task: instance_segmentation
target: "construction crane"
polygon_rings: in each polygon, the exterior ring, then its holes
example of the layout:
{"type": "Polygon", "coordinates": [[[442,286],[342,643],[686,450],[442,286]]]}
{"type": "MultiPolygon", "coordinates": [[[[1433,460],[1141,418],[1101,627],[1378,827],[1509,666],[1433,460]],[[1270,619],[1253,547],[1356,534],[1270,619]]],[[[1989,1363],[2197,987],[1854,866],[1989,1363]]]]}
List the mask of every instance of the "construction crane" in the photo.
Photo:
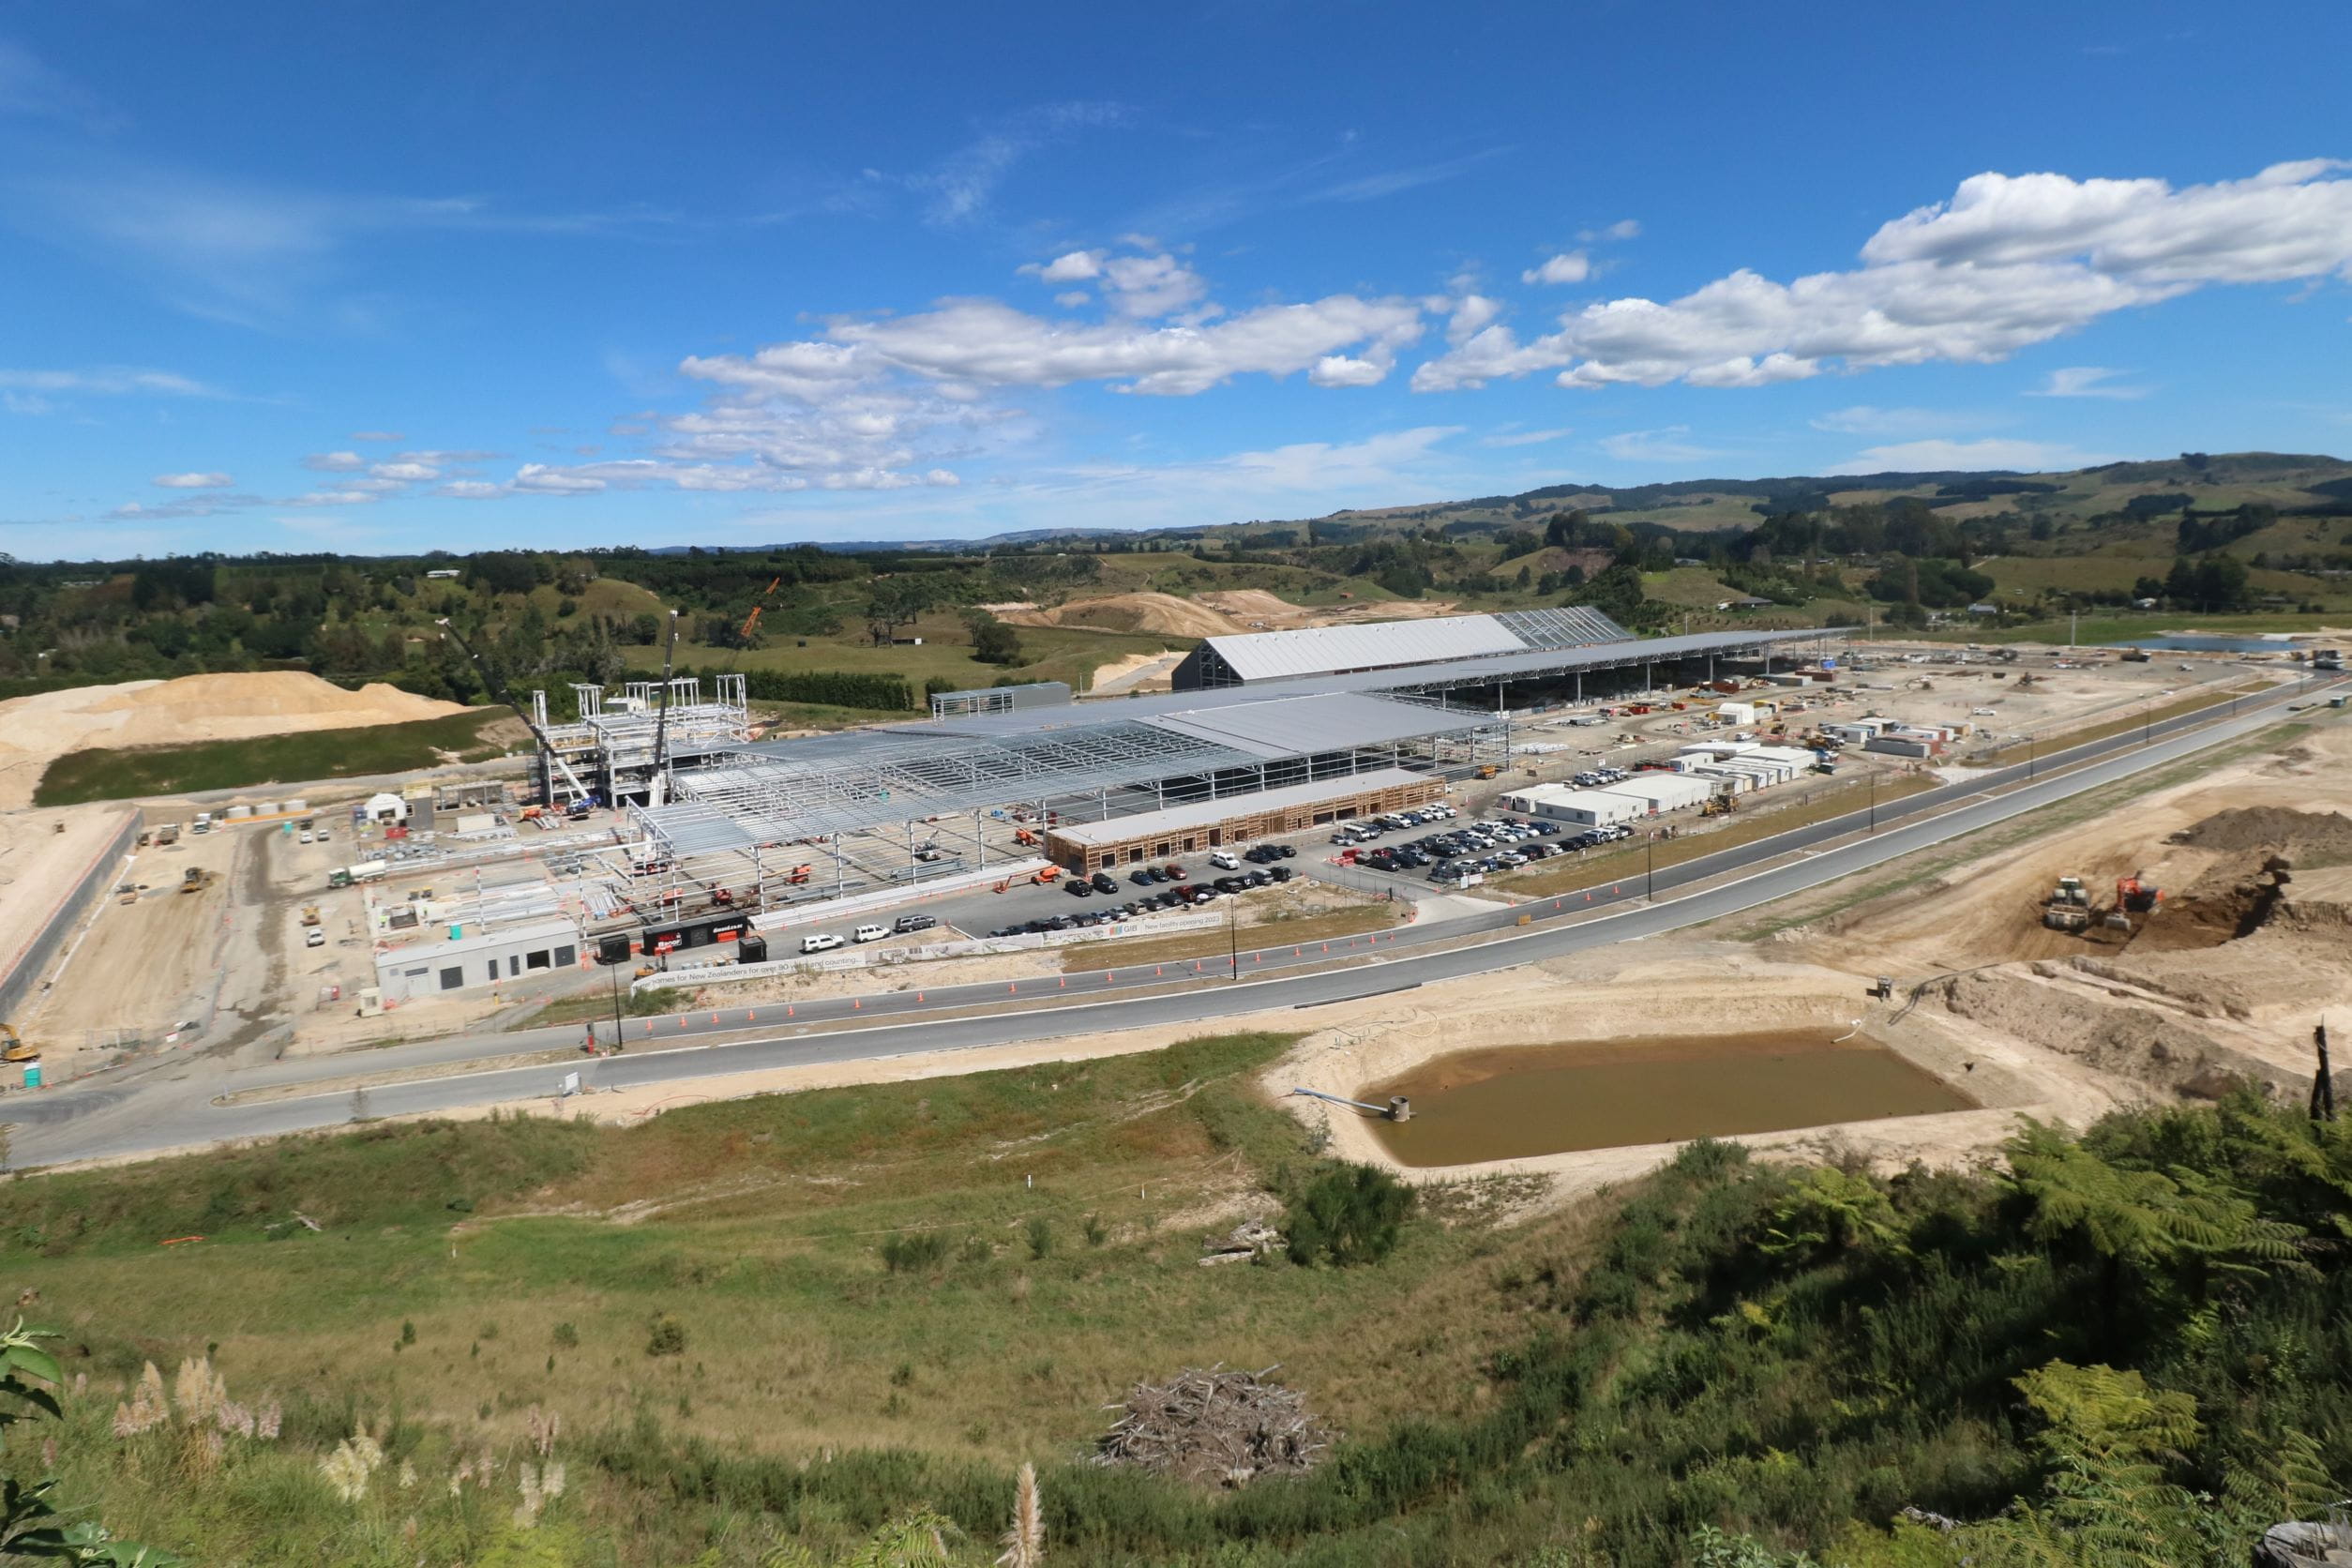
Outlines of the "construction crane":
{"type": "Polygon", "coordinates": [[[648,805],[655,807],[664,804],[666,793],[666,723],[673,669],[674,651],[679,612],[673,609],[670,613],[652,770],[648,782],[648,805]]]}
{"type": "Polygon", "coordinates": [[[774,578],[747,616],[738,633],[738,652],[748,643],[768,602],[780,583],[780,575],[774,578]]]}
{"type": "Polygon", "coordinates": [[[580,778],[535,721],[528,709],[515,699],[495,669],[467,641],[445,617],[434,622],[450,639],[456,641],[479,671],[495,697],[518,715],[550,761],[581,801],[593,799],[595,794],[580,778]]]}

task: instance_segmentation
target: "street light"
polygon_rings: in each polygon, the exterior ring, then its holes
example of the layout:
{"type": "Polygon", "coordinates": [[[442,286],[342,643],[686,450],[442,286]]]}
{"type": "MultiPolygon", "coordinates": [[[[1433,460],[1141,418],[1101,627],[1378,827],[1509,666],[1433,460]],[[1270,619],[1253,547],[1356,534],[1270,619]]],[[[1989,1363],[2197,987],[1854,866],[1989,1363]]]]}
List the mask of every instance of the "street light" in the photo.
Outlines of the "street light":
{"type": "Polygon", "coordinates": [[[1229,902],[1229,943],[1230,966],[1230,979],[1238,982],[1238,902],[1229,902]]]}
{"type": "Polygon", "coordinates": [[[1875,834],[1876,826],[1876,774],[1874,770],[1865,776],[1870,793],[1868,831],[1875,834]]]}
{"type": "Polygon", "coordinates": [[[1654,902],[1654,851],[1655,839],[1654,836],[1645,840],[1646,869],[1645,874],[1645,898],[1654,902]]]}

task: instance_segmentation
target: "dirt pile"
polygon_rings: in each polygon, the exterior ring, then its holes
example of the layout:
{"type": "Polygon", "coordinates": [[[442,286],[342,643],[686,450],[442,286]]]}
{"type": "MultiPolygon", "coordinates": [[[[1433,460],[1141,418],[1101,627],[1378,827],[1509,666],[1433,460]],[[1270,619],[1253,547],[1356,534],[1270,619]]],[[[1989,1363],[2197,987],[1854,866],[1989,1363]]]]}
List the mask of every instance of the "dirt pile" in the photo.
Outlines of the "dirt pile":
{"type": "Polygon", "coordinates": [[[2249,807],[2220,811],[2172,836],[2172,842],[2196,848],[2227,852],[2279,851],[2292,863],[2316,867],[2352,862],[2352,818],[2338,812],[2311,812],[2273,807],[2249,807]]]}
{"type": "Polygon", "coordinates": [[[48,763],[68,752],[90,748],[173,745],[410,722],[463,711],[462,705],[423,698],[380,683],[347,691],[305,671],[202,674],[164,682],[142,681],[38,694],[0,702],[0,810],[25,806],[48,763]]]}
{"type": "Polygon", "coordinates": [[[1198,601],[1235,620],[1238,630],[1254,631],[1296,629],[1367,622],[1426,618],[1453,614],[1458,607],[1451,601],[1421,600],[1350,602],[1334,606],[1306,607],[1295,605],[1263,590],[1226,590],[1200,594],[1198,601]]]}
{"type": "Polygon", "coordinates": [[[2122,1005],[2050,982],[2044,976],[1993,972],[1954,975],[1933,988],[1945,1008],[1956,1016],[2064,1056],[2077,1058],[2108,1074],[2185,1095],[2216,1098],[2240,1078],[2272,1082],[2277,1076],[2266,1064],[2144,1006],[2122,1005]]]}

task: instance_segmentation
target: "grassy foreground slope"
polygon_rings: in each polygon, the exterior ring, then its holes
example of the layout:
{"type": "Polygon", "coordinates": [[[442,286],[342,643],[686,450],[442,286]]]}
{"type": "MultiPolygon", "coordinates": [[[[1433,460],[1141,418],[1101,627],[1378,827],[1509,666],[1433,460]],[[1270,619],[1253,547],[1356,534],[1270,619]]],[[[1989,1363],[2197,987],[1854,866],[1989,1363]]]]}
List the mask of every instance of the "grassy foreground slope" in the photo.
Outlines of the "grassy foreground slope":
{"type": "MultiPolygon", "coordinates": [[[[1492,1189],[1435,1193],[1384,1260],[1349,1269],[1196,1265],[1211,1210],[1298,1183],[1316,1163],[1300,1131],[1248,1087],[1281,1038],[1229,1035],[1125,1059],[684,1108],[626,1132],[547,1122],[386,1128],[116,1170],[18,1180],[0,1190],[11,1279],[68,1328],[60,1495],[126,1533],[208,1562],[731,1564],[992,1560],[1020,1458],[1041,1468],[1049,1563],[1587,1564],[1847,1564],[2243,1562],[2251,1530],[2313,1508],[2352,1467],[2352,1127],[2253,1099],[2114,1119],[2081,1138],[2029,1129],[1997,1171],[1876,1178],[1836,1166],[1758,1168],[1733,1147],[1701,1143],[1634,1190],[1520,1225],[1496,1223],[1492,1189]],[[1281,1370],[1344,1434],[1328,1463],[1304,1478],[1205,1494],[1084,1464],[1087,1441],[1127,1382],[1216,1361],[1281,1370]],[[147,1360],[163,1369],[162,1417],[126,1395],[147,1360]],[[224,1395],[241,1416],[276,1403],[276,1437],[205,1413],[224,1395]],[[946,1557],[869,1547],[894,1530],[926,1547],[937,1524],[946,1557]]],[[[39,1446],[13,1441],[0,1465],[37,1474],[39,1446]]]]}
{"type": "Polygon", "coordinates": [[[67,753],[50,764],[36,790],[36,806],[63,806],[158,794],[238,789],[266,784],[369,776],[430,768],[451,760],[475,761],[502,754],[506,744],[483,732],[503,720],[519,735],[522,726],[502,706],[413,722],[164,746],[89,749],[67,753]]]}

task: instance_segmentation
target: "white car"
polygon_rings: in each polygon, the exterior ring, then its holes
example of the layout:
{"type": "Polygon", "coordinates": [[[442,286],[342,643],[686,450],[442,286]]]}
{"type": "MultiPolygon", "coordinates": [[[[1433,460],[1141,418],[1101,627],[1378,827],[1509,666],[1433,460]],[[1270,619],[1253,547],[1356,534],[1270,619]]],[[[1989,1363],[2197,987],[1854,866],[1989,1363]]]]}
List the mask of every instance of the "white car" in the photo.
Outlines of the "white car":
{"type": "Polygon", "coordinates": [[[825,952],[845,945],[844,938],[835,933],[820,933],[804,938],[801,946],[801,952],[805,955],[825,952]]]}
{"type": "Polygon", "coordinates": [[[316,948],[325,945],[327,940],[323,929],[318,927],[306,927],[305,942],[307,948],[316,948]]]}
{"type": "Polygon", "coordinates": [[[879,925],[862,925],[855,928],[852,939],[859,943],[865,943],[882,940],[889,934],[888,928],[879,925]]]}
{"type": "Polygon", "coordinates": [[[313,834],[306,830],[299,833],[297,841],[302,844],[310,844],[313,840],[313,834]]]}
{"type": "Polygon", "coordinates": [[[1212,852],[1209,856],[1210,863],[1218,868],[1229,871],[1238,870],[1240,863],[1231,853],[1220,850],[1212,852]]]}
{"type": "Polygon", "coordinates": [[[1998,711],[1990,707],[1978,707],[1971,710],[1971,716],[1998,716],[1998,711]]]}

